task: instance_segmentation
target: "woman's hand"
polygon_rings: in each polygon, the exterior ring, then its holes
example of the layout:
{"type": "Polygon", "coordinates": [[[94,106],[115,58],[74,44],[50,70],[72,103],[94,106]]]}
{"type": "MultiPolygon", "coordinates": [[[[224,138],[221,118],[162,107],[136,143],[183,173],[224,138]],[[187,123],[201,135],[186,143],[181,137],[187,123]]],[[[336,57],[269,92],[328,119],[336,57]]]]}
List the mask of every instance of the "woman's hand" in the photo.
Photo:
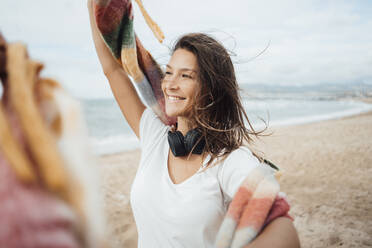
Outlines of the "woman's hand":
{"type": "Polygon", "coordinates": [[[265,228],[257,237],[252,243],[244,248],[268,248],[266,247],[275,248],[300,248],[300,242],[298,237],[297,232],[292,222],[289,218],[283,217],[279,217],[266,226],[265,228]]]}

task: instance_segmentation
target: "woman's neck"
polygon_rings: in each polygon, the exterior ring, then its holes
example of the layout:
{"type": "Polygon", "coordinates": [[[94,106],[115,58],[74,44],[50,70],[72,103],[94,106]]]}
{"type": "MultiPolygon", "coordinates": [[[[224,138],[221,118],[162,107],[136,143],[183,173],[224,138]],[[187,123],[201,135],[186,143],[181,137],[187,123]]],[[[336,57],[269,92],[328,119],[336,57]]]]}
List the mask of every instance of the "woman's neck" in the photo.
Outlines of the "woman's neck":
{"type": "Polygon", "coordinates": [[[184,117],[177,117],[177,130],[181,132],[183,135],[187,135],[186,134],[189,130],[193,128],[190,124],[190,120],[188,118],[184,117]]]}

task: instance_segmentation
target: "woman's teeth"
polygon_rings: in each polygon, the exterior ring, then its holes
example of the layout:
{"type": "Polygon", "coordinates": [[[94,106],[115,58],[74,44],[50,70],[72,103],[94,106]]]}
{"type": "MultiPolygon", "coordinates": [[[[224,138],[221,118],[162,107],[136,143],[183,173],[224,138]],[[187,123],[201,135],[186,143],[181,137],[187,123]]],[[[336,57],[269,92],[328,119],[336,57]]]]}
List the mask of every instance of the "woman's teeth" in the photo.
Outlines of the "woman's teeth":
{"type": "Polygon", "coordinates": [[[168,96],[168,99],[174,101],[180,100],[184,100],[185,98],[174,96],[168,96]]]}

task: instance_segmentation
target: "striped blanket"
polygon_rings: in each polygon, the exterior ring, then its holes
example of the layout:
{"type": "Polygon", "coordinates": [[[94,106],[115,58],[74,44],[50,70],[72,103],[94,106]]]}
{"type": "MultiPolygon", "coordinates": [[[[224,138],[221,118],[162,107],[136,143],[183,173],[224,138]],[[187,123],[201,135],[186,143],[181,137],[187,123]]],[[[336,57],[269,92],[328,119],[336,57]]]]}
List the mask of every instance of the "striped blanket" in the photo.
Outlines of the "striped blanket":
{"type": "Polygon", "coordinates": [[[243,247],[249,244],[266,225],[276,218],[282,216],[288,217],[289,206],[283,193],[279,193],[279,185],[275,177],[275,171],[270,167],[264,164],[255,168],[247,177],[240,186],[228,208],[227,212],[219,230],[216,240],[216,247],[220,248],[237,247],[243,247]]]}
{"type": "MultiPolygon", "coordinates": [[[[156,62],[151,55],[142,45],[140,41],[134,32],[133,25],[133,7],[130,0],[93,0],[94,13],[97,26],[106,44],[110,49],[113,55],[135,82],[135,84],[148,105],[158,114],[165,124],[173,124],[176,120],[166,116],[164,109],[164,98],[161,89],[162,72],[156,62]]],[[[244,181],[235,195],[229,207],[216,239],[216,247],[243,247],[251,242],[264,227],[274,219],[281,216],[288,216],[289,206],[285,198],[279,192],[279,185],[275,178],[273,169],[266,164],[255,169],[244,181]]],[[[160,29],[151,19],[145,10],[140,0],[135,0],[140,8],[143,15],[146,21],[160,42],[164,37],[160,29]]]]}

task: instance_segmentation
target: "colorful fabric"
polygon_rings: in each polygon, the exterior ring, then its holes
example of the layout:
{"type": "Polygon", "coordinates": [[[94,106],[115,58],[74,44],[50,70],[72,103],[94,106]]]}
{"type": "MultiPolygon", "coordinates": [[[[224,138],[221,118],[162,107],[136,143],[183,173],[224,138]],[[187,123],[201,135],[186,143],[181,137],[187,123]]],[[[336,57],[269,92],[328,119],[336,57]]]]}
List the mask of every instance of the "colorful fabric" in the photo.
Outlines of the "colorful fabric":
{"type": "MultiPolygon", "coordinates": [[[[96,22],[104,40],[114,56],[136,83],[138,88],[148,104],[161,119],[167,125],[175,123],[175,119],[171,119],[165,115],[164,106],[164,98],[161,89],[161,81],[163,74],[156,62],[148,51],[144,48],[133,30],[133,10],[131,0],[94,0],[94,7],[96,22]]],[[[229,207],[216,239],[216,247],[243,247],[249,244],[267,224],[276,218],[282,216],[288,216],[289,206],[285,198],[279,194],[279,185],[275,179],[273,170],[268,166],[263,166],[258,168],[246,178],[235,195],[229,207]]],[[[140,0],[136,0],[147,22],[157,37],[161,40],[162,35],[160,30],[154,22],[152,21],[144,10],[140,0]]]]}
{"type": "MultiPolygon", "coordinates": [[[[161,81],[163,77],[163,73],[159,66],[148,51],[144,48],[135,33],[133,27],[133,7],[130,0],[93,0],[94,13],[97,26],[101,34],[103,39],[111,51],[113,55],[135,82],[135,85],[144,99],[146,104],[151,107],[156,114],[161,118],[164,123],[170,125],[175,123],[175,119],[165,115],[164,98],[161,89],[161,81]]],[[[143,7],[141,1],[136,0],[147,22],[161,43],[163,35],[159,27],[151,19],[143,7]]]]}
{"type": "Polygon", "coordinates": [[[249,244],[258,234],[264,227],[277,217],[284,216],[288,217],[289,205],[284,197],[283,193],[279,194],[280,187],[275,177],[275,172],[268,166],[264,165],[254,169],[242,183],[234,197],[229,207],[216,239],[216,247],[220,248],[237,247],[243,247],[249,244]]]}

